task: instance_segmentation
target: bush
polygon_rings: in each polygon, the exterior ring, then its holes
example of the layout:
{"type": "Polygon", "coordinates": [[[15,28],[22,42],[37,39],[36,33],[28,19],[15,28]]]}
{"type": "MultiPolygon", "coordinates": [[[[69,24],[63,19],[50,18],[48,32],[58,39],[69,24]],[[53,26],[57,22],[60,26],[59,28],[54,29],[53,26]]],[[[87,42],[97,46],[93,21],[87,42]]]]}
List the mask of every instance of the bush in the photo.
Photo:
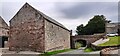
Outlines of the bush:
{"type": "Polygon", "coordinates": [[[81,47],[83,45],[79,42],[76,42],[75,45],[76,50],[77,49],[81,47]]]}

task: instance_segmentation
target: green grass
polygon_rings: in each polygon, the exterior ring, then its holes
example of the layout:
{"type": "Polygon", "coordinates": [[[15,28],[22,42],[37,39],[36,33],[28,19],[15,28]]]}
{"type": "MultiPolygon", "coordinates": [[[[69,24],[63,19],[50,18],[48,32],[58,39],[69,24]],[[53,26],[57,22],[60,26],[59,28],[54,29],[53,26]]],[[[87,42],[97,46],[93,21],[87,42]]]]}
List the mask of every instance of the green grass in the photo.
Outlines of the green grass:
{"type": "Polygon", "coordinates": [[[81,43],[77,42],[75,44],[75,48],[77,49],[81,47],[83,45],[81,43]]]}
{"type": "Polygon", "coordinates": [[[44,52],[46,53],[39,55],[42,56],[49,56],[53,55],[64,52],[71,51],[73,49],[66,49],[62,50],[58,50],[50,52],[44,52]]]}
{"type": "Polygon", "coordinates": [[[86,52],[90,52],[95,51],[91,48],[87,48],[83,51],[86,52]]]}
{"type": "Polygon", "coordinates": [[[109,41],[98,45],[99,46],[111,46],[116,45],[120,45],[120,36],[117,36],[113,37],[109,37],[110,40],[109,41]]]}

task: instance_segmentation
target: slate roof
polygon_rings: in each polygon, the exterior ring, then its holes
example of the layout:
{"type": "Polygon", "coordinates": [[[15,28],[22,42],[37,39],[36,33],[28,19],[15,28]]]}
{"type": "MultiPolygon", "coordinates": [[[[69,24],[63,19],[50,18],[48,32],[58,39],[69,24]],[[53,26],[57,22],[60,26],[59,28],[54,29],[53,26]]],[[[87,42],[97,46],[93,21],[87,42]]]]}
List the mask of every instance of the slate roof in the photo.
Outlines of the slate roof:
{"type": "Polygon", "coordinates": [[[65,26],[55,20],[48,16],[38,10],[37,11],[44,17],[46,17],[44,18],[52,22],[53,23],[54,23],[62,27],[67,29],[65,26]]]}

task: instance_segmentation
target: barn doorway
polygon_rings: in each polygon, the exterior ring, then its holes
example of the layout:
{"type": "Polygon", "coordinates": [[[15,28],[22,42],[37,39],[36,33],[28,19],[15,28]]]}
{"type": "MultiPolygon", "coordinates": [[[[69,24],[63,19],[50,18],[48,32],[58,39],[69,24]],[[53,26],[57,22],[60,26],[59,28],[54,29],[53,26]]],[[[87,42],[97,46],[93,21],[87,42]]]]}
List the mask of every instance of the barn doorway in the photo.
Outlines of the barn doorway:
{"type": "Polygon", "coordinates": [[[8,41],[8,37],[6,36],[0,36],[0,48],[4,48],[7,43],[6,42],[8,41]]]}

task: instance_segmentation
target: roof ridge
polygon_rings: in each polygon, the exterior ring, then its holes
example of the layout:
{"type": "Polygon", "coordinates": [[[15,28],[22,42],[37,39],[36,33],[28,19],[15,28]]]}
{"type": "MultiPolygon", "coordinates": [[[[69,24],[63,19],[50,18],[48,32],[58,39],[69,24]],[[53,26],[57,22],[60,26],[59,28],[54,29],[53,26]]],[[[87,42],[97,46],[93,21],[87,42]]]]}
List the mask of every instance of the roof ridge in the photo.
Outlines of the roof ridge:
{"type": "Polygon", "coordinates": [[[55,20],[50,17],[46,15],[42,12],[38,10],[26,2],[26,4],[27,4],[35,10],[44,17],[45,17],[46,20],[48,20],[53,23],[67,30],[68,30],[65,26],[55,20]]]}
{"type": "MultiPolygon", "coordinates": [[[[27,5],[32,8],[37,12],[42,15],[45,19],[55,24],[56,25],[61,27],[67,30],[68,30],[65,26],[55,20],[48,16],[43,13],[32,6],[26,2],[15,15],[13,18],[16,16],[16,15],[21,9],[22,8],[25,6],[27,6],[27,5]]],[[[11,18],[10,22],[12,20],[11,18]]]]}

